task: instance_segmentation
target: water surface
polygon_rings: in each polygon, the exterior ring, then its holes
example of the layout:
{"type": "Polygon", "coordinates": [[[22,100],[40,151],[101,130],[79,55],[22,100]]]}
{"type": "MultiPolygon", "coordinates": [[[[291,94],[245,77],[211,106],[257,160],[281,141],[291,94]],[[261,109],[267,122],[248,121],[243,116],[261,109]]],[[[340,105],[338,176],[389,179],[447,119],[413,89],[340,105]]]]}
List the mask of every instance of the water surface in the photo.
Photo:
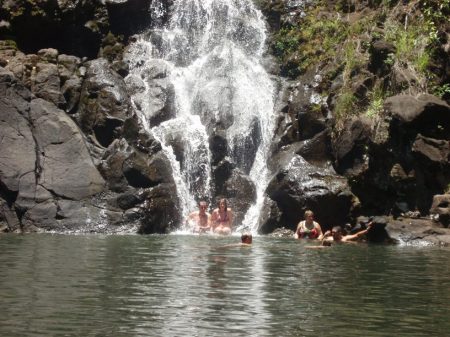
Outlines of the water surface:
{"type": "Polygon", "coordinates": [[[239,241],[238,237],[193,236],[187,235],[137,236],[2,235],[0,239],[0,336],[426,336],[447,336],[450,329],[450,250],[445,248],[423,247],[344,245],[317,250],[304,248],[306,244],[290,239],[255,237],[253,247],[223,247],[239,241]]]}

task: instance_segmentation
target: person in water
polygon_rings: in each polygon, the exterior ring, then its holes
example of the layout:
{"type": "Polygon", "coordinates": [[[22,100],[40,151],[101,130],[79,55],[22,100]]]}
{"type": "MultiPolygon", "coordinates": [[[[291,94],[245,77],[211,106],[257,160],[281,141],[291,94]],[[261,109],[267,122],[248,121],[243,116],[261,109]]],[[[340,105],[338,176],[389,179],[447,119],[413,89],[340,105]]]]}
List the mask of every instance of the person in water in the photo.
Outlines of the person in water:
{"type": "Polygon", "coordinates": [[[241,244],[244,245],[251,245],[252,243],[252,234],[247,232],[244,232],[241,236],[241,244]]]}
{"type": "Polygon", "coordinates": [[[327,231],[324,235],[323,238],[323,242],[327,241],[328,242],[355,242],[363,240],[372,228],[372,222],[370,222],[367,226],[367,228],[359,231],[353,234],[343,235],[342,227],[338,226],[333,227],[331,231],[327,231]]]}
{"type": "Polygon", "coordinates": [[[211,231],[211,215],[207,212],[208,204],[206,201],[199,201],[199,211],[195,211],[189,214],[186,223],[193,227],[193,231],[196,233],[203,233],[211,231]]]}
{"type": "Polygon", "coordinates": [[[227,201],[226,199],[220,199],[218,204],[218,208],[213,211],[211,217],[211,225],[214,233],[225,235],[231,234],[232,225],[233,221],[233,214],[232,210],[228,208],[227,201]]]}
{"type": "Polygon", "coordinates": [[[252,234],[248,232],[244,232],[241,236],[241,241],[240,243],[230,244],[223,246],[217,248],[224,248],[243,247],[251,247],[252,243],[252,234]]]}
{"type": "Polygon", "coordinates": [[[314,213],[310,210],[306,210],[304,214],[305,220],[300,222],[297,227],[296,231],[294,235],[297,239],[303,238],[312,239],[321,239],[323,235],[320,224],[314,221],[314,213]]]}

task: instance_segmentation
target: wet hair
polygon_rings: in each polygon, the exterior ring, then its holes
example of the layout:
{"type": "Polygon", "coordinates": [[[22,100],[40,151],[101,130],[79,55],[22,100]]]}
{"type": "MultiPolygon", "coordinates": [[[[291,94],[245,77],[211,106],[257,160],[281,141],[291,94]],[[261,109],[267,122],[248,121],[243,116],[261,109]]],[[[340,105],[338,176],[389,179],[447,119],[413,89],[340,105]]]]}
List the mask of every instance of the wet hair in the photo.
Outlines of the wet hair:
{"type": "Polygon", "coordinates": [[[251,242],[252,238],[252,234],[247,232],[243,233],[242,232],[241,238],[241,242],[244,243],[245,243],[246,240],[250,239],[251,242]]]}
{"type": "Polygon", "coordinates": [[[332,228],[332,232],[335,233],[343,234],[343,231],[341,226],[335,226],[332,228]]]}
{"type": "Polygon", "coordinates": [[[203,200],[199,202],[199,206],[208,206],[208,203],[205,201],[203,200]]]}
{"type": "Polygon", "coordinates": [[[310,210],[306,210],[304,214],[305,219],[309,216],[314,216],[314,213],[310,210]]]}
{"type": "Polygon", "coordinates": [[[335,241],[338,240],[340,240],[344,235],[343,230],[341,226],[335,226],[333,227],[332,228],[332,236],[335,241]],[[338,235],[338,238],[336,238],[336,235],[338,235]]]}
{"type": "Polygon", "coordinates": [[[225,198],[223,198],[219,200],[218,205],[219,210],[220,208],[220,203],[223,202],[224,202],[225,206],[225,210],[228,210],[227,201],[225,198]]]}

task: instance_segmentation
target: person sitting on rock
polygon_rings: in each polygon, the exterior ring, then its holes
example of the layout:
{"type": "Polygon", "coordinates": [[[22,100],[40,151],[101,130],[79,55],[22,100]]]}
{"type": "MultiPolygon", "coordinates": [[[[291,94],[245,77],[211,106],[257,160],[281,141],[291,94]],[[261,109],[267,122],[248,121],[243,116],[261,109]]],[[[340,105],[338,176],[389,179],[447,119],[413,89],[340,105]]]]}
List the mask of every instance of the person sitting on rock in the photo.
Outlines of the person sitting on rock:
{"type": "Polygon", "coordinates": [[[195,211],[189,214],[186,223],[193,228],[194,233],[203,233],[207,232],[211,230],[211,217],[210,213],[206,212],[209,204],[205,201],[199,201],[199,211],[195,211]]]}
{"type": "Polygon", "coordinates": [[[214,233],[223,235],[227,235],[231,234],[232,225],[234,216],[232,210],[228,208],[227,204],[227,200],[223,198],[219,200],[218,207],[212,212],[211,219],[212,228],[214,233]]]}
{"type": "Polygon", "coordinates": [[[321,239],[323,235],[320,224],[314,221],[314,213],[310,210],[306,210],[304,214],[305,220],[298,223],[296,231],[294,235],[297,239],[303,238],[312,239],[321,239]]]}

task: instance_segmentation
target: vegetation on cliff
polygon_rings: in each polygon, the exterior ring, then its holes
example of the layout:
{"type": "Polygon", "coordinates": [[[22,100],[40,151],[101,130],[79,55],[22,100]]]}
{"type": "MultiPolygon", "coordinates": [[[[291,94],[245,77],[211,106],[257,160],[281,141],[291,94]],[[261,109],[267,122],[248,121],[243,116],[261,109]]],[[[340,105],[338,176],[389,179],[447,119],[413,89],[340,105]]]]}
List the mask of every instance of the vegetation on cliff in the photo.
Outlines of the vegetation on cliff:
{"type": "Polygon", "coordinates": [[[419,0],[409,1],[373,0],[368,2],[345,0],[335,1],[312,1],[299,13],[293,12],[284,1],[258,1],[274,29],[270,47],[281,63],[281,74],[293,79],[311,70],[321,74],[323,79],[320,86],[321,95],[334,98],[329,102],[336,118],[337,126],[341,125],[343,120],[352,115],[365,113],[369,116],[373,116],[380,112],[385,98],[400,93],[414,94],[424,92],[433,94],[448,101],[450,97],[450,66],[448,58],[450,24],[448,18],[450,14],[450,0],[419,0]]]}

